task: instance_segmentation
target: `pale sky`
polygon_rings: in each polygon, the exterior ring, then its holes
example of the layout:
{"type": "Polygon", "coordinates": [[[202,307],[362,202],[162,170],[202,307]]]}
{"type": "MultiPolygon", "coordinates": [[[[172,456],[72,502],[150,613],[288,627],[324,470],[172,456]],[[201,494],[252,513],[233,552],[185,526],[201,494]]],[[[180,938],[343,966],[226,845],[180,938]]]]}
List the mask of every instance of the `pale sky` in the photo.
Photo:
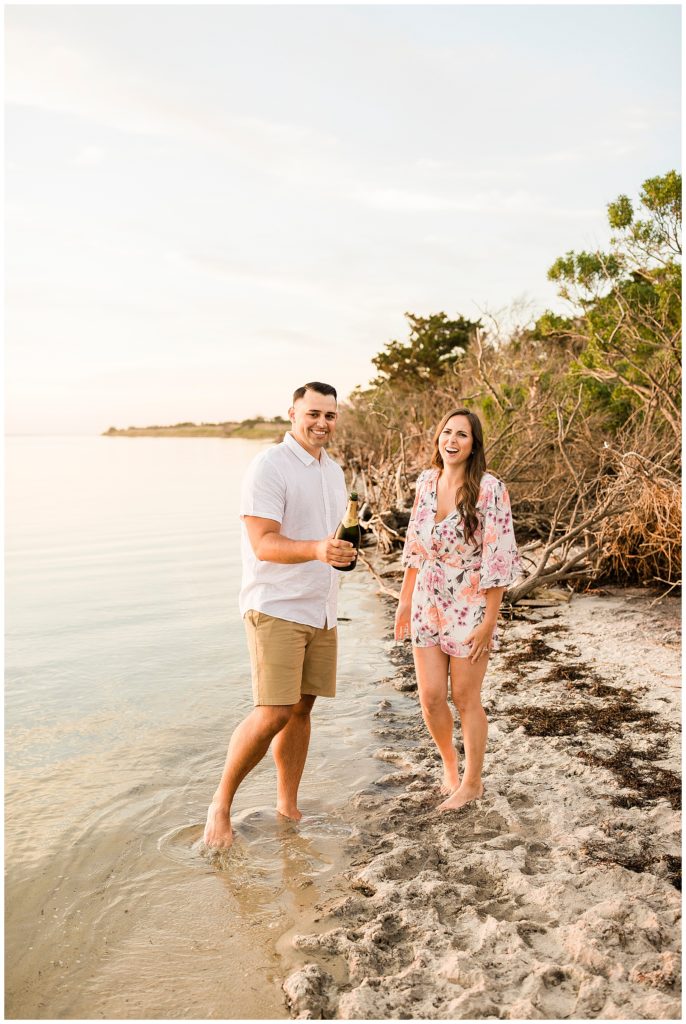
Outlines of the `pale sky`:
{"type": "Polygon", "coordinates": [[[392,338],[406,338],[405,311],[477,317],[523,300],[535,312],[565,308],[545,274],[565,251],[607,244],[606,205],[622,192],[635,198],[644,179],[680,167],[680,7],[676,5],[324,6],[5,6],[6,412],[9,433],[96,433],[114,425],[212,421],[286,413],[293,389],[311,378],[333,383],[342,397],[374,375],[370,359],[392,338]]]}

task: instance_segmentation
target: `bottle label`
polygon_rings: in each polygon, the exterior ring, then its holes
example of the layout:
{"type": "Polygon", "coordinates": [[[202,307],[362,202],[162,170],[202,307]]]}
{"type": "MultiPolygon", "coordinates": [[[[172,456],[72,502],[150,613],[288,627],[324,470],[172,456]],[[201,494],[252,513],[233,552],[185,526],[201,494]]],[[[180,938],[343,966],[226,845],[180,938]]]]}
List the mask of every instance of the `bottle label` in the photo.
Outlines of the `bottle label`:
{"type": "Polygon", "coordinates": [[[357,502],[349,501],[345,515],[342,521],[342,525],[347,528],[357,526],[358,524],[357,502]]]}

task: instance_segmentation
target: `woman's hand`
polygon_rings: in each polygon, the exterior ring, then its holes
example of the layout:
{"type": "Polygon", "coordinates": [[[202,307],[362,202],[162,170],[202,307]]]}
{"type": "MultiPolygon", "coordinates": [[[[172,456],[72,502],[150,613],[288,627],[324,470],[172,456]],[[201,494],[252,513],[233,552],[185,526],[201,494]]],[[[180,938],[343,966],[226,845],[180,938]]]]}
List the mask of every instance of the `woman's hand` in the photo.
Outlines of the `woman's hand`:
{"type": "Polygon", "coordinates": [[[395,619],[394,636],[395,640],[404,640],[410,636],[411,601],[408,602],[400,600],[396,612],[395,619]]]}
{"type": "Polygon", "coordinates": [[[418,570],[411,567],[406,567],[403,578],[395,619],[394,638],[402,641],[411,636],[410,628],[412,598],[418,570]]]}
{"type": "Polygon", "coordinates": [[[483,622],[474,628],[465,640],[467,644],[471,643],[471,651],[469,659],[474,664],[482,655],[488,655],[490,650],[492,637],[495,627],[483,622]]]}

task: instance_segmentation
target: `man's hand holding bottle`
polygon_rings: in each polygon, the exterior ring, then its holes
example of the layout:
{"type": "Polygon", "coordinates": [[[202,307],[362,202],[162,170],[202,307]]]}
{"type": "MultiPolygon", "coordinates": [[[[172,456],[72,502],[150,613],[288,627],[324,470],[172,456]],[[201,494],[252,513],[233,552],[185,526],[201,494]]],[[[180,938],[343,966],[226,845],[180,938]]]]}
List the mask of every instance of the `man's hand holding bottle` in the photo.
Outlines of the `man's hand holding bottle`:
{"type": "Polygon", "coordinates": [[[324,563],[331,565],[336,568],[346,568],[354,562],[357,556],[357,551],[354,545],[348,541],[336,539],[335,532],[325,538],[317,542],[317,552],[316,559],[324,563]]]}

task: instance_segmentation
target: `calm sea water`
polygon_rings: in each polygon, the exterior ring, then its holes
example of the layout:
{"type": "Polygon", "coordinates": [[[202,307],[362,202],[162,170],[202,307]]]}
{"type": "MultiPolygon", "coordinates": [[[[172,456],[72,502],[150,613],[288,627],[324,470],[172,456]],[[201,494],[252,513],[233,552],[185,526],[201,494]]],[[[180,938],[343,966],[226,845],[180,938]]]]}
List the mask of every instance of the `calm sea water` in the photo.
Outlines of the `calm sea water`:
{"type": "Polygon", "coordinates": [[[304,822],[299,826],[277,820],[273,810],[274,768],[269,756],[242,786],[235,805],[238,841],[225,870],[214,869],[195,849],[232,728],[251,709],[248,656],[237,604],[240,576],[238,500],[241,474],[262,445],[258,442],[206,439],[9,437],[6,448],[6,1015],[12,1017],[236,1017],[265,1018],[286,1016],[279,984],[285,968],[277,949],[278,937],[299,922],[331,888],[343,864],[350,827],[338,814],[346,799],[380,770],[373,760],[372,714],[381,694],[372,682],[389,672],[383,613],[361,569],[343,578],[340,597],[339,698],[316,704],[310,756],[301,788],[304,822]]]}

